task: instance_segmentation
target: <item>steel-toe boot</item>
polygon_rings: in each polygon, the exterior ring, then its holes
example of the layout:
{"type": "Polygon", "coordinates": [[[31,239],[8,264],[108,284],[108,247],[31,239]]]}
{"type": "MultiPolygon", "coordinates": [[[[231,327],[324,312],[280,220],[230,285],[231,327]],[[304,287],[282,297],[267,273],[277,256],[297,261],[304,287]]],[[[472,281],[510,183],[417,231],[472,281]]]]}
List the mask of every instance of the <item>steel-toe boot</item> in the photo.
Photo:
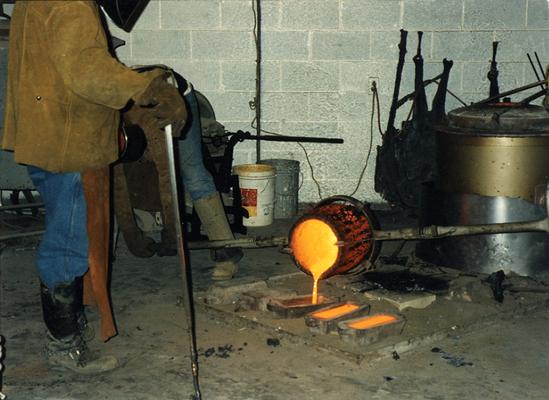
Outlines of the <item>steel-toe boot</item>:
{"type": "MultiPolygon", "coordinates": [[[[234,239],[234,235],[230,228],[219,193],[216,193],[193,202],[194,207],[199,217],[210,240],[227,240],[234,239]]],[[[230,248],[226,249],[212,250],[212,258],[215,264],[212,276],[212,280],[227,280],[232,278],[236,273],[238,269],[238,261],[242,258],[243,254],[242,250],[238,248],[230,248]]]]}
{"type": "Polygon", "coordinates": [[[47,328],[48,342],[45,348],[46,359],[53,369],[66,369],[83,374],[91,374],[103,372],[116,368],[118,364],[117,359],[111,356],[99,357],[93,354],[88,347],[84,338],[89,333],[82,303],[82,278],[78,278],[71,282],[59,284],[51,290],[41,282],[41,295],[43,315],[47,328]]]}

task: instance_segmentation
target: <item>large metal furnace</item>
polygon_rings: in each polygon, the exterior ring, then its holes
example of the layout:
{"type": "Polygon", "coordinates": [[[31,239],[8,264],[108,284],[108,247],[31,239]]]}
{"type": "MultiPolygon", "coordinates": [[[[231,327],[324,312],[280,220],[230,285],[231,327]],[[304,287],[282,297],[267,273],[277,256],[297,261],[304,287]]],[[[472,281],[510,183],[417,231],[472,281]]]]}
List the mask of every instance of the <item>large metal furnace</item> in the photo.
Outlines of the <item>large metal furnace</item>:
{"type": "MultiPolygon", "coordinates": [[[[465,225],[527,221],[542,219],[545,214],[542,199],[549,176],[549,114],[543,107],[518,103],[504,102],[473,107],[459,108],[448,113],[448,122],[436,128],[437,178],[433,185],[424,186],[420,219],[421,225],[465,225]]],[[[447,238],[419,242],[416,247],[418,257],[435,264],[453,267],[470,272],[493,272],[499,270],[511,270],[520,274],[530,275],[546,269],[549,256],[549,239],[546,233],[534,232],[477,235],[447,238]]]]}

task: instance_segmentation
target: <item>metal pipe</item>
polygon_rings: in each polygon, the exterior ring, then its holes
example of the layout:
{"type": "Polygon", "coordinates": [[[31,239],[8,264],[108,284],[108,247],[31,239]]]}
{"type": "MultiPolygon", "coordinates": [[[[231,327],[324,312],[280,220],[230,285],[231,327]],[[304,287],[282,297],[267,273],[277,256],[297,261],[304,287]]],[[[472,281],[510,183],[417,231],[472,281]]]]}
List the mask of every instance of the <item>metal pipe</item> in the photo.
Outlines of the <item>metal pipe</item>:
{"type": "Polygon", "coordinates": [[[23,232],[10,234],[0,235],[0,242],[6,240],[14,239],[24,237],[34,236],[41,235],[46,231],[44,230],[41,230],[37,231],[23,232]]]}
{"type": "Polygon", "coordinates": [[[33,208],[39,208],[44,206],[44,203],[27,203],[25,204],[20,204],[12,205],[0,206],[0,211],[5,211],[18,209],[33,208]]]}
{"type": "MultiPolygon", "coordinates": [[[[256,64],[256,89],[255,106],[256,128],[256,135],[258,139],[261,135],[261,64],[262,60],[261,31],[261,4],[260,0],[256,0],[256,51],[257,55],[256,64]]],[[[259,163],[261,159],[261,140],[256,141],[256,162],[259,163]]]]}
{"type": "Polygon", "coordinates": [[[248,132],[243,132],[242,136],[236,138],[239,140],[250,140],[265,141],[288,142],[318,143],[322,143],[339,144],[344,143],[344,139],[338,138],[324,138],[318,137],[296,136],[274,135],[263,135],[259,137],[254,135],[252,135],[248,132]]]}
{"type": "Polygon", "coordinates": [[[277,237],[273,236],[264,238],[260,237],[240,238],[237,239],[221,240],[201,241],[189,242],[187,247],[191,250],[202,249],[236,248],[262,248],[267,247],[288,246],[288,238],[285,236],[281,236],[277,237]]]}
{"type": "Polygon", "coordinates": [[[189,341],[191,365],[191,369],[193,380],[193,384],[195,392],[192,400],[200,400],[201,398],[198,375],[198,362],[195,325],[194,320],[194,310],[192,298],[192,290],[190,276],[190,268],[188,268],[185,250],[179,206],[178,192],[176,178],[174,150],[173,145],[172,128],[169,124],[165,129],[166,152],[169,172],[171,191],[173,202],[174,221],[175,225],[177,241],[177,250],[180,263],[183,288],[183,303],[186,313],[187,324],[186,329],[188,335],[189,341]]]}
{"type": "MultiPolygon", "coordinates": [[[[535,57],[541,72],[541,74],[545,80],[547,80],[547,76],[545,71],[542,65],[541,64],[539,57],[537,53],[538,52],[534,52],[535,57]]],[[[547,85],[547,81],[546,84],[544,85],[547,85]]]]}
{"type": "MultiPolygon", "coordinates": [[[[534,73],[537,80],[541,80],[541,79],[535,66],[529,53],[527,53],[527,57],[529,61],[534,73]]],[[[539,86],[543,89],[546,87],[542,84],[539,86]]]]}
{"type": "Polygon", "coordinates": [[[500,98],[513,94],[541,85],[545,83],[545,80],[541,80],[536,82],[535,82],[501,93],[499,95],[488,98],[475,103],[470,104],[468,107],[474,107],[490,103],[491,102],[498,100],[500,98]]]}
{"type": "Polygon", "coordinates": [[[371,240],[417,240],[434,239],[457,236],[484,234],[510,233],[540,231],[549,233],[549,217],[542,220],[525,222],[509,223],[489,224],[462,226],[431,226],[419,228],[406,228],[394,230],[373,230],[371,240]]]}

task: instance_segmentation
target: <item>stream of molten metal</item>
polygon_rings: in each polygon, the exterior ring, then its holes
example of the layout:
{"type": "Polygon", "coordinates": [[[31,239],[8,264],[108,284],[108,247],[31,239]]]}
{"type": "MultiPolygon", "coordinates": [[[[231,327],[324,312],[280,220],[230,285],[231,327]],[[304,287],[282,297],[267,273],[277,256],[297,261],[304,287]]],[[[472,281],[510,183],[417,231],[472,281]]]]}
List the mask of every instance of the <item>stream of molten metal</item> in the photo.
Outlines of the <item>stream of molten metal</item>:
{"type": "Polygon", "coordinates": [[[295,258],[301,267],[309,271],[313,279],[313,283],[312,304],[317,304],[318,298],[318,283],[323,274],[335,264],[339,255],[338,238],[332,228],[326,223],[317,219],[307,219],[299,224],[294,228],[290,244],[291,249],[295,258]]]}

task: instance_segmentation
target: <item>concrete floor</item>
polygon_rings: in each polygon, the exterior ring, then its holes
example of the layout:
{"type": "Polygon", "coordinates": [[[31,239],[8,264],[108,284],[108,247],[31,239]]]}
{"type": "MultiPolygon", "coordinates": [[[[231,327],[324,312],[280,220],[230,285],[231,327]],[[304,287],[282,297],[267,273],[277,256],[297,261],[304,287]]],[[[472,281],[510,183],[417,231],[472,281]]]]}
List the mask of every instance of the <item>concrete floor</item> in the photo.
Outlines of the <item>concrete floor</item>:
{"type": "MultiPolygon", "coordinates": [[[[215,307],[203,302],[212,283],[208,277],[211,266],[207,250],[190,253],[195,294],[200,383],[204,399],[251,399],[255,400],[302,399],[546,399],[549,386],[546,375],[549,368],[549,312],[546,295],[537,295],[529,307],[522,296],[513,298],[522,305],[517,313],[498,306],[485,297],[471,302],[440,299],[424,310],[415,310],[406,315],[420,315],[429,323],[442,319],[436,309],[442,304],[460,304],[457,313],[466,314],[468,305],[484,306],[490,316],[486,323],[433,336],[397,352],[394,357],[365,357],[360,362],[334,350],[337,346],[322,346],[316,341],[286,327],[284,320],[270,324],[257,317],[243,315],[234,308],[215,307]],[[279,339],[278,346],[267,339],[279,339]]],[[[55,399],[186,399],[193,393],[184,311],[179,298],[182,291],[177,257],[140,259],[128,253],[123,243],[118,246],[112,274],[112,295],[119,335],[104,344],[95,339],[90,344],[93,349],[119,357],[123,365],[113,372],[91,378],[50,371],[42,358],[41,350],[45,340],[34,260],[36,240],[27,239],[4,243],[0,258],[1,287],[0,332],[6,337],[6,352],[2,391],[12,400],[55,399]]],[[[277,275],[302,276],[288,256],[273,248],[247,250],[237,278],[258,282],[277,275]]],[[[272,227],[251,229],[249,235],[286,234],[291,221],[278,221],[272,227]]],[[[91,309],[88,316],[95,326],[98,322],[98,316],[91,309]]],[[[367,354],[369,350],[361,347],[359,352],[367,354]]],[[[509,299],[502,307],[512,307],[509,299]]],[[[404,253],[414,247],[407,245],[404,253]]]]}

